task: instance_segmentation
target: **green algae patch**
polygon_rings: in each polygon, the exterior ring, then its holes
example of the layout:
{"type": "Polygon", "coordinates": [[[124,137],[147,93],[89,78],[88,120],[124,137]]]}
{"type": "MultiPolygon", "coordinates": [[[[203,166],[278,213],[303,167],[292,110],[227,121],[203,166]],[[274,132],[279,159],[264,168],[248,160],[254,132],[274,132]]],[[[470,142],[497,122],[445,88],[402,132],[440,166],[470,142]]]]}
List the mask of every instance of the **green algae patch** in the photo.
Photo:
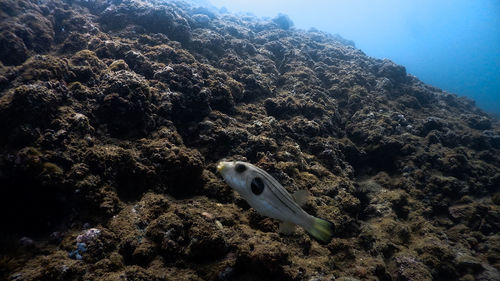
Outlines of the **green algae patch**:
{"type": "Polygon", "coordinates": [[[107,68],[111,71],[115,72],[121,70],[129,70],[129,68],[127,64],[124,60],[115,60],[117,61],[113,61],[109,67],[107,68]]]}
{"type": "Polygon", "coordinates": [[[56,177],[61,176],[64,172],[62,168],[61,168],[57,165],[53,163],[48,162],[44,162],[46,163],[43,163],[41,169],[42,169],[41,174],[43,176],[52,177],[56,177]]]}

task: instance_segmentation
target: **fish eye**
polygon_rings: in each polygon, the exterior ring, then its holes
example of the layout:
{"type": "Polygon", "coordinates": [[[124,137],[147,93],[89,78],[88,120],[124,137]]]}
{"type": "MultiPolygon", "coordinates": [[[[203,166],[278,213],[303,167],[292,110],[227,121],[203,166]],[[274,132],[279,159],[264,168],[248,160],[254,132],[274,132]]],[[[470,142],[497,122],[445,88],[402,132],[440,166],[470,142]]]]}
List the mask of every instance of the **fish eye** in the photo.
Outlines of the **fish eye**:
{"type": "Polygon", "coordinates": [[[237,164],[236,164],[235,168],[236,172],[241,173],[242,173],[247,169],[246,165],[239,163],[237,164]]]}
{"type": "Polygon", "coordinates": [[[256,195],[260,195],[264,190],[265,185],[262,179],[258,177],[255,177],[251,182],[251,188],[252,192],[256,195]]]}

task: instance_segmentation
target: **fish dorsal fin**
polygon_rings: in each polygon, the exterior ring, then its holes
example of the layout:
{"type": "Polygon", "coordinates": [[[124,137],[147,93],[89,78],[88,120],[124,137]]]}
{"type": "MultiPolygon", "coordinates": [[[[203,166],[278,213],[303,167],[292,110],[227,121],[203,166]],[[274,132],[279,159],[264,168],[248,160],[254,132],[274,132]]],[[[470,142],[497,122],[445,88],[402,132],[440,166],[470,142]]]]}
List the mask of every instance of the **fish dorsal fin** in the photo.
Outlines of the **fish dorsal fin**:
{"type": "Polygon", "coordinates": [[[279,232],[283,234],[290,234],[294,232],[296,226],[295,224],[291,222],[284,221],[280,223],[279,228],[279,232]]]}
{"type": "Polygon", "coordinates": [[[306,190],[298,190],[292,194],[292,196],[297,204],[302,207],[307,201],[309,194],[310,193],[306,190]]]}

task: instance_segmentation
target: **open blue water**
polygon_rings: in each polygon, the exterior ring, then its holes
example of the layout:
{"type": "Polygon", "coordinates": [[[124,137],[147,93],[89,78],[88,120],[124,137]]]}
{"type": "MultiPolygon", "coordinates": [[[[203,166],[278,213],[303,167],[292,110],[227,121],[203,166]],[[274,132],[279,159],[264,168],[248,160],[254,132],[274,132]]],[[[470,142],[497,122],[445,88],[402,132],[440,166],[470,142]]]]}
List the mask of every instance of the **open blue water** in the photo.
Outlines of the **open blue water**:
{"type": "Polygon", "coordinates": [[[339,34],[346,39],[353,40],[359,48],[368,55],[378,58],[388,58],[406,67],[408,72],[416,76],[423,81],[452,93],[472,98],[484,110],[500,116],[500,0],[433,0],[408,1],[404,0],[386,0],[374,1],[352,0],[347,1],[327,0],[210,0],[213,5],[219,8],[225,7],[231,12],[249,12],[259,16],[275,17],[279,12],[288,14],[298,28],[307,29],[314,27],[320,30],[339,34]]]}

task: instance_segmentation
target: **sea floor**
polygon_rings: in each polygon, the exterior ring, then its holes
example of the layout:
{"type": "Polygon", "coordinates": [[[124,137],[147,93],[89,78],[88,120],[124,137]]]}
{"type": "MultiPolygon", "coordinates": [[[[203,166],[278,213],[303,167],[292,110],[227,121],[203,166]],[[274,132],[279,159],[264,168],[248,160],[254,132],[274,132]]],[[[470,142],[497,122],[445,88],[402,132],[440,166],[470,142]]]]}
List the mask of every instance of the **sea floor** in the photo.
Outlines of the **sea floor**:
{"type": "Polygon", "coordinates": [[[392,62],[368,57],[349,40],[315,30],[305,31],[294,29],[286,16],[266,20],[246,15],[234,15],[180,1],[0,0],[0,219],[0,280],[416,280],[500,280],[500,122],[477,108],[473,102],[425,84],[392,62]],[[224,183],[215,166],[222,159],[247,161],[261,167],[277,179],[290,192],[305,189],[311,193],[304,210],[335,224],[333,241],[323,245],[299,228],[290,236],[278,233],[278,221],[261,216],[224,183]]]}

